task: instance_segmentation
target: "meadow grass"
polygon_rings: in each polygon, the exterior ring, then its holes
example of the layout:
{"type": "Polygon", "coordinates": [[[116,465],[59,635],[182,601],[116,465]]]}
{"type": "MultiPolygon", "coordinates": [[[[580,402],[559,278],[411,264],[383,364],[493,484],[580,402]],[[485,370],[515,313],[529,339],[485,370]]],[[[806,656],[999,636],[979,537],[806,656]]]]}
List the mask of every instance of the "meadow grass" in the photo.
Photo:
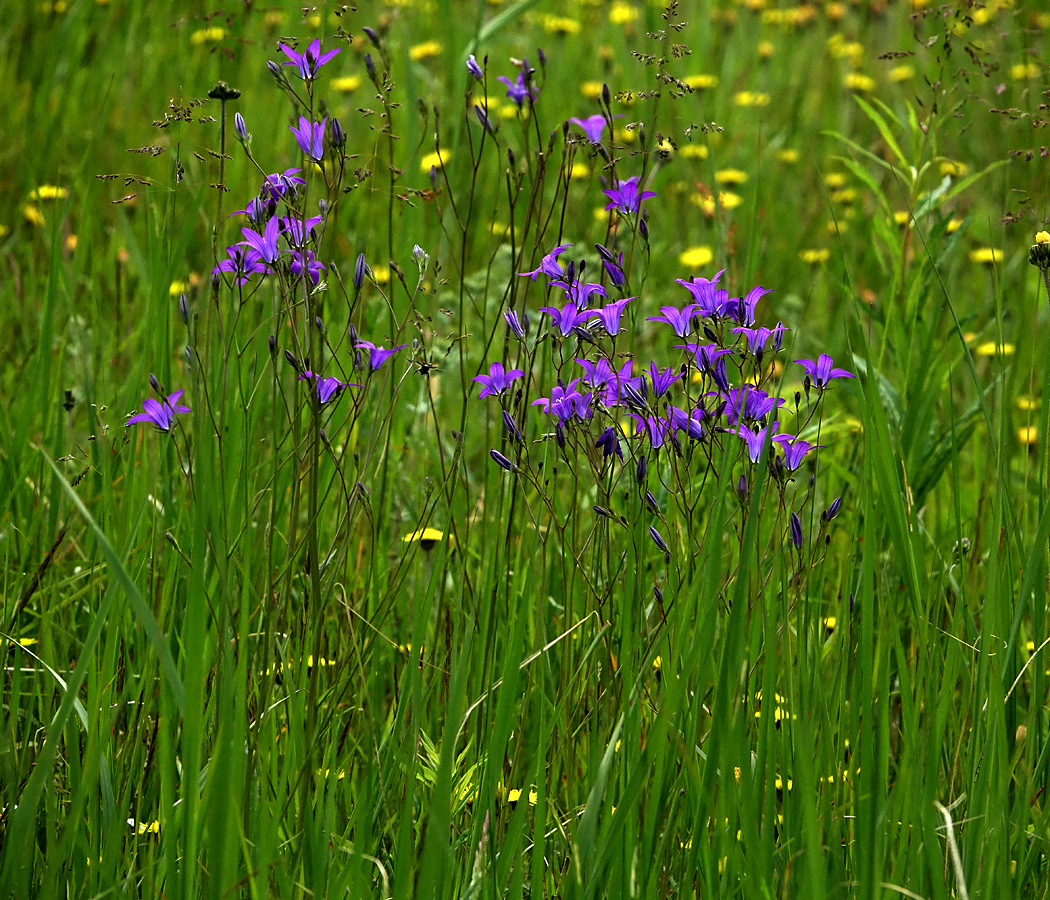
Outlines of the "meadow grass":
{"type": "Polygon", "coordinates": [[[1026,255],[1047,220],[1044,133],[1048,15],[1022,2],[669,3],[428,0],[306,8],[51,0],[9,8],[0,40],[4,145],[0,153],[0,500],[0,647],[0,895],[14,897],[1045,897],[1050,889],[1048,630],[1050,336],[1043,280],[1026,255]],[[266,175],[296,167],[304,178],[280,214],[322,217],[310,248],[325,267],[314,279],[282,262],[244,281],[213,270],[242,235],[243,211],[266,175]],[[590,413],[555,423],[558,394],[584,373],[576,358],[672,369],[670,396],[711,413],[672,438],[656,396],[579,397],[590,413]],[[675,345],[695,340],[729,348],[732,384],[752,379],[784,406],[756,417],[821,445],[788,472],[783,445],[759,439],[753,459],[711,370],[675,345]],[[685,339],[648,317],[690,299],[683,281],[718,272],[732,297],[763,285],[756,325],[785,326],[764,356],[746,352],[729,314],[710,315],[685,339]],[[543,307],[562,308],[563,290],[521,275],[570,242],[555,264],[629,302],[618,334],[589,322],[562,335],[543,307]],[[338,52],[306,83],[278,47],[313,41],[338,52]],[[328,117],[322,168],[311,163],[288,128],[328,117]],[[604,191],[634,175],[654,196],[618,215],[604,191]],[[819,384],[793,361],[823,353],[854,376],[819,384]],[[490,398],[475,385],[495,361],[523,373],[490,398]],[[535,96],[516,106],[498,76],[514,81],[528,59],[535,96]],[[127,417],[181,389],[158,429],[127,417]],[[567,119],[604,115],[601,149],[567,119]],[[363,341],[398,351],[374,369],[363,341]],[[346,146],[332,146],[332,117],[340,121],[346,146]],[[530,323],[517,337],[504,313],[530,323]]]}

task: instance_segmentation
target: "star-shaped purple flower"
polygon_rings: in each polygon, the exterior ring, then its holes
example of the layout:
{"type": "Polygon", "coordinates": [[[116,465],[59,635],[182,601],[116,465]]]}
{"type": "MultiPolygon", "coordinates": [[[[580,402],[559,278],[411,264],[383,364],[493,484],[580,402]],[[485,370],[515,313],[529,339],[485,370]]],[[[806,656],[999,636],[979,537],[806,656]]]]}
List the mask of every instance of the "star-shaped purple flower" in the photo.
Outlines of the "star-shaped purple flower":
{"type": "Polygon", "coordinates": [[[325,377],[308,370],[299,375],[298,381],[313,381],[316,394],[321,405],[325,405],[337,397],[346,387],[360,387],[360,385],[343,382],[335,377],[325,377]]]}
{"type": "Polygon", "coordinates": [[[689,304],[681,309],[671,306],[660,307],[661,315],[646,317],[650,321],[664,322],[671,325],[676,335],[682,339],[690,333],[690,323],[696,308],[696,304],[689,304]]]}
{"type": "Polygon", "coordinates": [[[324,153],[324,135],[328,119],[326,118],[319,122],[313,123],[305,117],[300,116],[298,129],[292,125],[288,127],[293,133],[300,148],[306,155],[318,163],[322,160],[324,153]]]}
{"type": "Polygon", "coordinates": [[[563,268],[557,260],[558,256],[565,250],[571,247],[572,243],[557,246],[549,253],[543,257],[539,266],[534,270],[527,272],[519,273],[519,277],[530,277],[534,282],[541,273],[552,278],[560,278],[564,277],[565,273],[563,268]]]}
{"type": "Polygon", "coordinates": [[[852,378],[856,376],[844,369],[833,367],[833,360],[830,355],[822,353],[816,361],[805,359],[794,360],[803,367],[809,377],[816,385],[822,391],[831,379],[840,378],[852,378]]]}
{"type": "Polygon", "coordinates": [[[407,344],[400,345],[391,349],[387,349],[368,341],[360,340],[355,345],[356,349],[369,349],[369,362],[371,371],[376,371],[395,353],[404,348],[407,344]]]}
{"type": "Polygon", "coordinates": [[[779,428],[779,423],[774,421],[758,431],[753,431],[745,425],[740,425],[736,431],[731,433],[735,434],[745,442],[749,458],[753,464],[758,462],[764,445],[779,428]]]}
{"type": "Polygon", "coordinates": [[[608,304],[600,309],[588,312],[587,316],[599,319],[607,334],[613,336],[619,333],[623,311],[627,303],[636,298],[631,296],[608,304]]]}
{"type": "Polygon", "coordinates": [[[607,189],[602,192],[611,200],[605,209],[610,210],[614,209],[626,215],[637,213],[643,200],[657,195],[652,191],[639,191],[638,186],[639,176],[631,176],[630,178],[620,180],[615,188],[607,189]]]}
{"type": "Polygon", "coordinates": [[[553,307],[541,307],[539,311],[548,313],[551,317],[554,325],[560,332],[562,336],[568,336],[573,332],[576,326],[585,322],[588,316],[586,312],[581,312],[573,303],[569,303],[560,309],[553,307]]]}
{"type": "Polygon", "coordinates": [[[276,263],[280,252],[277,245],[280,230],[278,218],[275,216],[270,218],[261,234],[253,229],[249,228],[242,228],[242,234],[245,239],[245,243],[255,251],[263,262],[270,266],[276,263]]]}
{"type": "Polygon", "coordinates": [[[290,194],[293,199],[297,196],[298,186],[305,186],[305,180],[299,174],[302,170],[298,168],[289,168],[283,172],[270,174],[264,180],[261,192],[264,196],[268,194],[271,200],[275,203],[290,194]]]}
{"type": "Polygon", "coordinates": [[[785,434],[778,434],[773,440],[779,444],[784,454],[785,465],[789,471],[793,472],[798,469],[804,458],[811,451],[823,445],[814,445],[800,438],[785,434]]]}
{"type": "Polygon", "coordinates": [[[574,419],[582,421],[591,416],[590,402],[592,398],[592,393],[582,394],[577,389],[580,379],[575,379],[565,386],[559,385],[554,388],[550,398],[540,398],[534,401],[530,405],[541,407],[545,413],[558,418],[558,424],[563,426],[574,419]]]}
{"type": "Polygon", "coordinates": [[[213,273],[226,272],[233,274],[237,285],[241,286],[248,282],[252,274],[264,274],[268,271],[267,267],[256,250],[246,244],[237,244],[227,248],[228,258],[219,262],[217,266],[213,269],[213,273]]]}
{"type": "MultiPolygon", "coordinates": [[[[572,117],[567,121],[580,127],[584,133],[588,141],[593,144],[600,144],[601,142],[606,120],[602,114],[595,114],[585,118],[572,117]]],[[[616,115],[612,118],[619,118],[623,115],[616,115]]]]}
{"type": "Polygon", "coordinates": [[[507,76],[498,76],[498,80],[507,85],[507,97],[521,109],[526,99],[534,102],[536,95],[535,89],[525,84],[524,72],[519,72],[516,81],[512,82],[507,76]]]}
{"type": "Polygon", "coordinates": [[[655,397],[660,397],[668,390],[673,383],[681,378],[681,374],[675,374],[675,370],[670,367],[661,371],[654,360],[652,361],[649,368],[649,376],[655,397]]]}
{"type": "Polygon", "coordinates": [[[286,65],[291,65],[296,67],[301,78],[305,81],[312,81],[316,76],[319,69],[341,51],[339,48],[321,54],[319,40],[314,40],[307,48],[306,52],[301,54],[282,43],[278,44],[278,49],[287,56],[289,61],[282,63],[286,65]]]}
{"type": "Polygon", "coordinates": [[[524,372],[519,369],[505,370],[503,365],[499,362],[493,362],[490,367],[488,376],[482,373],[470,379],[481,384],[482,388],[479,394],[479,399],[492,395],[498,396],[508,388],[511,382],[524,376],[524,372]]]}
{"type": "Polygon", "coordinates": [[[175,415],[192,412],[189,407],[178,402],[184,390],[178,390],[169,395],[162,403],[150,397],[143,401],[144,412],[131,417],[126,421],[125,426],[142,422],[150,422],[160,431],[165,432],[169,431],[173,423],[175,415]]]}
{"type": "Polygon", "coordinates": [[[305,272],[315,286],[319,283],[320,271],[326,271],[326,267],[316,259],[312,250],[297,250],[292,255],[290,266],[290,271],[293,276],[298,278],[305,272]]]}

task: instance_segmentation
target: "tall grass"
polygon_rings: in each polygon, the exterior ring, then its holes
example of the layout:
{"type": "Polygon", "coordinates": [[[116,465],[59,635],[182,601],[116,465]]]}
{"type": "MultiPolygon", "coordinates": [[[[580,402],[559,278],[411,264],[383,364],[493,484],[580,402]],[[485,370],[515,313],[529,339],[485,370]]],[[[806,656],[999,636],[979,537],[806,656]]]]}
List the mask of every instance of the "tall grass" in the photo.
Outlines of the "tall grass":
{"type": "Polygon", "coordinates": [[[4,702],[0,709],[0,892],[3,896],[328,897],[1046,897],[1048,888],[1047,549],[1050,538],[1045,410],[1050,383],[1043,284],[1025,256],[1045,217],[1046,178],[1039,145],[1046,15],[1021,5],[856,3],[782,9],[764,3],[438,3],[188,11],[179,5],[73,1],[15,8],[0,39],[6,145],[0,153],[0,324],[8,351],[0,364],[0,539],[4,702]],[[720,317],[708,319],[718,343],[737,343],[729,372],[783,398],[780,425],[820,445],[791,477],[769,440],[754,463],[722,414],[703,435],[654,449],[620,405],[560,428],[532,402],[581,375],[575,358],[689,367],[670,395],[698,405],[713,385],[654,314],[689,297],[676,281],[722,270],[732,296],[765,285],[757,323],[788,326],[783,351],[755,360],[720,317]],[[212,277],[264,176],[294,166],[306,182],[288,204],[299,218],[317,214],[319,276],[212,277]],[[624,331],[559,334],[541,306],[563,306],[561,290],[519,275],[568,242],[560,261],[618,295],[594,244],[624,255],[624,331]],[[326,150],[323,171],[305,159],[289,132],[300,116],[339,118],[348,144],[326,150]],[[304,48],[342,49],[308,88],[289,66],[274,80],[278,40],[304,48]],[[125,422],[144,400],[182,389],[188,407],[165,432],[125,422]],[[610,214],[602,189],[635,174],[654,193],[641,214],[610,214]],[[824,352],[855,375],[822,390],[792,361],[824,352]],[[525,372],[501,397],[479,399],[474,379],[496,361],[525,372]],[[516,109],[497,75],[514,80],[528,58],[537,98],[516,109]],[[607,119],[601,151],[565,120],[601,112],[607,119]],[[304,370],[355,384],[325,403],[304,370]],[[373,371],[360,340],[402,349],[373,371]],[[624,463],[594,445],[607,425],[618,435],[624,463]],[[507,326],[508,311],[530,320],[523,340],[507,326]],[[240,98],[203,100],[222,79],[240,98]],[[237,141],[233,113],[242,113],[252,140],[237,141]],[[465,68],[470,53],[485,69],[480,83],[465,68]]]}

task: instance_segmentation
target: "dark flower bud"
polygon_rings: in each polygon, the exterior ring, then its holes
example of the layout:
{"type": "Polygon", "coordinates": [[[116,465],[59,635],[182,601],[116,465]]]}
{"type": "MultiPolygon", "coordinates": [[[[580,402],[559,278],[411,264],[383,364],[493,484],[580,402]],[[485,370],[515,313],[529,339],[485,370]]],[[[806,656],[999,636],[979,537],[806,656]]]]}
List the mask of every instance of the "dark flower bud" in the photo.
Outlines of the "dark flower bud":
{"type": "Polygon", "coordinates": [[[329,208],[328,203],[323,197],[318,202],[319,211],[322,217],[326,216],[329,208]]]}
{"type": "Polygon", "coordinates": [[[741,502],[745,502],[748,488],[746,476],[741,474],[737,483],[736,490],[738,497],[741,502]]]}
{"type": "Polygon", "coordinates": [[[825,522],[829,522],[835,518],[839,512],[842,500],[841,495],[832,501],[827,510],[823,513],[822,517],[825,522]]]}
{"type": "Polygon", "coordinates": [[[649,491],[647,491],[645,497],[646,506],[653,515],[659,515],[660,511],[655,496],[649,491]]]}
{"type": "Polygon", "coordinates": [[[368,74],[371,78],[375,78],[375,65],[372,57],[370,53],[366,53],[363,60],[368,74]]]}
{"type": "Polygon", "coordinates": [[[602,90],[602,100],[605,106],[609,107],[611,103],[611,92],[609,87],[607,83],[603,83],[602,90]]]}
{"type": "Polygon", "coordinates": [[[346,142],[346,134],[342,127],[340,121],[334,117],[330,119],[331,134],[330,132],[331,143],[334,148],[342,148],[346,142]]]}
{"type": "Polygon", "coordinates": [[[156,392],[161,393],[161,387],[159,381],[153,373],[149,374],[149,383],[152,389],[156,392]]]}
{"type": "Polygon", "coordinates": [[[524,439],[522,434],[514,419],[507,410],[502,410],[502,417],[504,426],[510,437],[518,443],[524,443],[524,439]]]}
{"type": "Polygon", "coordinates": [[[519,340],[524,341],[527,324],[523,326],[515,310],[511,309],[504,312],[504,317],[511,331],[519,340]]]}
{"type": "Polygon", "coordinates": [[[808,373],[805,377],[803,384],[805,393],[808,398],[812,385],[811,379],[808,373]]]}
{"type": "Polygon", "coordinates": [[[241,141],[247,141],[247,132],[245,122],[240,112],[236,112],[234,118],[235,130],[238,137],[241,141]]]}
{"type": "Polygon", "coordinates": [[[649,231],[646,218],[642,218],[639,224],[638,232],[642,240],[648,243],[649,239],[649,231]]]}
{"type": "Polygon", "coordinates": [[[613,514],[607,509],[603,507],[598,505],[594,505],[593,510],[598,516],[606,518],[613,518],[613,514]]]}
{"type": "Polygon", "coordinates": [[[348,325],[347,332],[348,339],[352,347],[357,345],[358,339],[358,331],[352,323],[348,325]]]}
{"type": "Polygon", "coordinates": [[[636,482],[640,485],[644,483],[646,479],[648,465],[647,458],[643,453],[638,458],[636,465],[636,473],[635,471],[636,482]]]}
{"type": "Polygon", "coordinates": [[[776,352],[780,352],[783,346],[784,334],[787,329],[781,320],[773,330],[772,339],[774,348],[776,352]]]}
{"type": "Polygon", "coordinates": [[[595,243],[594,247],[603,261],[615,263],[616,259],[610,250],[600,243],[595,243]]]}
{"type": "Polygon", "coordinates": [[[221,278],[218,271],[216,270],[212,272],[211,284],[211,288],[213,293],[217,292],[221,283],[221,278]]]}
{"type": "Polygon", "coordinates": [[[658,586],[654,585],[654,598],[658,604],[663,604],[663,595],[662,591],[658,586]]]}
{"type": "Polygon", "coordinates": [[[565,281],[570,284],[575,281],[576,271],[576,264],[575,260],[569,260],[566,268],[565,281]]]}
{"type": "Polygon", "coordinates": [[[496,464],[507,471],[515,471],[516,467],[508,458],[495,449],[490,449],[490,456],[496,464]]]}
{"type": "Polygon", "coordinates": [[[193,359],[192,358],[192,352],[190,346],[186,345],[184,348],[184,353],[186,360],[188,366],[192,366],[193,359]]]}
{"type": "Polygon", "coordinates": [[[477,62],[473,54],[468,57],[467,64],[466,63],[469,74],[473,76],[479,82],[483,80],[484,76],[484,72],[477,62]]]}
{"type": "Polygon", "coordinates": [[[268,346],[270,354],[272,358],[276,355],[277,345],[277,340],[275,334],[270,334],[268,338],[268,346]]]}
{"type": "Polygon", "coordinates": [[[796,512],[791,512],[789,520],[790,533],[791,541],[797,550],[801,550],[804,542],[804,538],[801,521],[796,512]]]}
{"type": "Polygon", "coordinates": [[[541,68],[545,70],[546,66],[547,60],[545,53],[542,48],[537,48],[537,55],[541,68]]]}
{"type": "Polygon", "coordinates": [[[185,324],[188,325],[189,315],[187,298],[185,293],[180,293],[179,304],[180,314],[185,324]]]}
{"type": "Polygon", "coordinates": [[[565,449],[566,445],[565,429],[560,421],[555,428],[555,438],[560,449],[565,449]]]}
{"type": "Polygon", "coordinates": [[[300,362],[296,356],[289,350],[285,350],[284,353],[286,359],[291,366],[298,372],[302,373],[302,367],[300,362]]]}
{"type": "Polygon", "coordinates": [[[436,190],[438,185],[438,171],[436,165],[431,165],[429,172],[429,179],[431,186],[431,190],[436,190]]]}
{"type": "Polygon", "coordinates": [[[325,327],[322,318],[319,316],[315,316],[314,323],[320,333],[325,334],[325,327]]]}
{"type": "MultiPolygon", "coordinates": [[[[627,405],[631,408],[641,412],[645,410],[646,402],[644,398],[632,384],[626,382],[622,384],[623,393],[627,401],[627,405]]],[[[641,386],[645,386],[644,380],[641,386]]]]}
{"type": "Polygon", "coordinates": [[[671,558],[671,553],[667,545],[662,537],[655,527],[649,525],[648,530],[651,538],[656,545],[665,555],[665,561],[669,563],[671,558]]]}
{"type": "Polygon", "coordinates": [[[380,48],[380,41],[378,33],[372,28],[368,26],[363,26],[362,30],[374,46],[378,49],[380,48]]]}
{"type": "Polygon", "coordinates": [[[794,397],[795,405],[797,411],[800,406],[802,397],[801,392],[796,391],[794,397]]]}
{"type": "Polygon", "coordinates": [[[268,60],[266,65],[268,70],[278,81],[282,80],[282,75],[280,67],[277,63],[271,60],[268,60]]]}
{"type": "Polygon", "coordinates": [[[485,131],[491,134],[494,134],[494,128],[484,108],[479,104],[475,104],[474,109],[475,115],[485,131]]]}
{"type": "Polygon", "coordinates": [[[515,155],[512,148],[508,147],[507,149],[508,163],[511,168],[515,168],[515,155]]]}
{"type": "Polygon", "coordinates": [[[365,255],[362,251],[357,258],[353,278],[353,284],[356,290],[360,291],[363,285],[367,267],[365,255]]]}

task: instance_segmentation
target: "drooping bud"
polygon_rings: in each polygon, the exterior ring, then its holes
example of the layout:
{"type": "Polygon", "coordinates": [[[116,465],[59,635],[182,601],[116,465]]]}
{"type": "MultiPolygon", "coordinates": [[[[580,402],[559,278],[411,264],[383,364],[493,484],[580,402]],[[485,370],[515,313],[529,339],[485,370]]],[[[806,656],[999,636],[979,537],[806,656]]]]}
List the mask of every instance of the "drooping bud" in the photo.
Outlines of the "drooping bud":
{"type": "Polygon", "coordinates": [[[474,109],[475,115],[486,132],[490,134],[494,134],[494,128],[484,108],[479,104],[475,104],[474,109]]]}
{"type": "Polygon", "coordinates": [[[602,100],[605,106],[609,107],[611,103],[611,92],[609,87],[607,83],[603,83],[601,97],[602,95],[602,100]]]}
{"type": "Polygon", "coordinates": [[[835,518],[839,512],[842,500],[841,495],[832,501],[827,510],[822,514],[822,518],[825,522],[829,522],[835,518]]]}
{"type": "Polygon", "coordinates": [[[512,333],[521,341],[525,342],[525,334],[527,326],[523,327],[515,310],[511,309],[504,312],[504,317],[512,333]]]}
{"type": "Polygon", "coordinates": [[[747,480],[745,475],[741,474],[738,480],[736,488],[737,496],[742,503],[746,500],[748,488],[747,480]]]}
{"type": "Polygon", "coordinates": [[[653,515],[659,515],[660,511],[655,496],[649,491],[647,491],[645,497],[646,506],[653,515]]]}
{"type": "Polygon", "coordinates": [[[507,471],[512,472],[516,470],[516,466],[505,456],[496,449],[490,449],[490,456],[496,464],[507,471]]]}
{"type": "Polygon", "coordinates": [[[475,57],[472,53],[468,58],[466,66],[470,75],[471,75],[479,82],[483,80],[484,76],[484,72],[477,62],[475,57]]]}
{"type": "Polygon", "coordinates": [[[502,410],[502,417],[504,426],[510,437],[517,443],[524,443],[524,439],[522,434],[513,417],[507,410],[502,410]]]}
{"type": "Polygon", "coordinates": [[[298,372],[302,373],[302,367],[300,362],[296,356],[291,351],[286,349],[284,352],[285,357],[288,363],[298,372]]]}
{"type": "Polygon", "coordinates": [[[432,190],[436,190],[438,185],[438,171],[436,165],[431,165],[429,172],[429,180],[432,190]]]}
{"type": "Polygon", "coordinates": [[[362,30],[372,43],[375,48],[380,49],[380,41],[378,33],[372,28],[368,26],[363,26],[362,30]]]}
{"type": "Polygon", "coordinates": [[[665,555],[665,561],[669,564],[671,557],[671,553],[665,541],[655,527],[649,525],[648,530],[651,538],[656,545],[665,555]]]}

